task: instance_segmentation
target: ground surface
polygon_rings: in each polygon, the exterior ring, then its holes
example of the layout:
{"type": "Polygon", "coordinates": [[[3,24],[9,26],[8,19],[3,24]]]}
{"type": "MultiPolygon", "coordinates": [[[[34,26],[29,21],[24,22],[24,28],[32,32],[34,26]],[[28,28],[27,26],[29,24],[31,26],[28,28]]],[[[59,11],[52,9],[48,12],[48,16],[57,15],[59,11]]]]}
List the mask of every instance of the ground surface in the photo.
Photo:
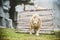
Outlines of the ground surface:
{"type": "Polygon", "coordinates": [[[38,36],[31,34],[33,35],[21,33],[16,33],[14,29],[4,28],[0,28],[0,40],[60,40],[60,32],[55,32],[55,34],[51,35],[45,34],[41,34],[38,36]]]}

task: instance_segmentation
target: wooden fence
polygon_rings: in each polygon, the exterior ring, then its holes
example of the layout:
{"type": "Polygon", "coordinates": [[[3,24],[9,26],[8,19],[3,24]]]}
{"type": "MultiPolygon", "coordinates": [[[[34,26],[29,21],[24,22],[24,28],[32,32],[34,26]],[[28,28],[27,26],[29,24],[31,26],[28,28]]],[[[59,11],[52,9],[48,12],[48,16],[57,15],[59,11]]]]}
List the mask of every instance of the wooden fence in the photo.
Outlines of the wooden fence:
{"type": "Polygon", "coordinates": [[[42,25],[41,26],[40,33],[52,33],[53,29],[54,29],[53,22],[53,14],[52,10],[43,11],[45,10],[41,11],[25,11],[18,14],[18,20],[17,18],[18,22],[18,26],[17,27],[20,31],[21,32],[29,32],[30,25],[29,27],[30,18],[32,17],[32,15],[37,14],[39,15],[41,20],[42,20],[42,25]]]}

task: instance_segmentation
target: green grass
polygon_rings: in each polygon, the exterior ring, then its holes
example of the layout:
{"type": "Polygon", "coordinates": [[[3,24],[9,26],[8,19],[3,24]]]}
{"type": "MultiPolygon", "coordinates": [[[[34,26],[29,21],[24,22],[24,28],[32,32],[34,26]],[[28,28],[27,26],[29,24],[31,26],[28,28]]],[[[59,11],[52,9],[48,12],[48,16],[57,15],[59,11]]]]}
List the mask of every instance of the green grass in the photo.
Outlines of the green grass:
{"type": "Polygon", "coordinates": [[[14,29],[4,28],[0,28],[0,40],[59,40],[60,36],[59,37],[60,33],[60,32],[55,32],[55,34],[51,35],[45,34],[41,34],[38,36],[37,36],[33,34],[32,35],[24,33],[16,33],[14,29]]]}

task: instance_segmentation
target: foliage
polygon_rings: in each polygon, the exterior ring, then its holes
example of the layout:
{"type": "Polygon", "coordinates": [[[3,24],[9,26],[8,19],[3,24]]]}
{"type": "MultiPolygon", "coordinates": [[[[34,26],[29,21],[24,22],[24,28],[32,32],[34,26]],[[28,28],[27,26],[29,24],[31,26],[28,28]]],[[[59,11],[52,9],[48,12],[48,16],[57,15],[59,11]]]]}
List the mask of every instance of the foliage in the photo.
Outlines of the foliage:
{"type": "Polygon", "coordinates": [[[14,2],[18,4],[28,4],[31,5],[29,4],[33,5],[34,4],[29,2],[32,0],[12,0],[12,2],[14,2]]]}

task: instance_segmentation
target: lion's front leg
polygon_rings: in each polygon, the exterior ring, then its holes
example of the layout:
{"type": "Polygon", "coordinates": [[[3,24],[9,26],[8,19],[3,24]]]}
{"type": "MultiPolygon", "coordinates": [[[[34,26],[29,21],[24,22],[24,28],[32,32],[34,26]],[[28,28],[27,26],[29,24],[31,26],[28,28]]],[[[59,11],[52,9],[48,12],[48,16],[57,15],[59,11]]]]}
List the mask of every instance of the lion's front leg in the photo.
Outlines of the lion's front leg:
{"type": "Polygon", "coordinates": [[[36,29],[34,30],[36,35],[38,36],[39,35],[39,31],[40,30],[36,29]]]}
{"type": "Polygon", "coordinates": [[[37,29],[36,33],[37,37],[39,35],[39,31],[37,29]]]}

